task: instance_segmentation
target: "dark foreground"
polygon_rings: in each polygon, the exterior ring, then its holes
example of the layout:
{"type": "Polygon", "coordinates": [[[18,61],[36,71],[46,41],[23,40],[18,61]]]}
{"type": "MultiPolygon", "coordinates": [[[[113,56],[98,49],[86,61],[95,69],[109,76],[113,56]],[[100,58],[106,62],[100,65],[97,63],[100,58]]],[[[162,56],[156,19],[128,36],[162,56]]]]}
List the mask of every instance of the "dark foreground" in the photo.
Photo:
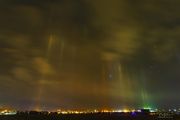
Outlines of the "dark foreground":
{"type": "Polygon", "coordinates": [[[28,115],[30,114],[18,115],[4,116],[0,116],[0,120],[180,120],[180,116],[176,115],[166,116],[156,114],[158,115],[154,115],[136,115],[124,114],[116,113],[95,113],[93,114],[65,114],[67,115],[61,114],[53,114],[49,115],[41,114],[28,115]]]}

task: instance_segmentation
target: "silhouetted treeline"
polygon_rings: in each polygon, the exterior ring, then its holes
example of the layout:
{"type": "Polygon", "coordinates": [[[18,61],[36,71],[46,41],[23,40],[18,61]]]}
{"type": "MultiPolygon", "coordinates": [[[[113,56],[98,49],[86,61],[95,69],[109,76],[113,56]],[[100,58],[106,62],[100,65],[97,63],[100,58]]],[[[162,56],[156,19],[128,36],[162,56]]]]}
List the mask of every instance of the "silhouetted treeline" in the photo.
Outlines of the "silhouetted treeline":
{"type": "Polygon", "coordinates": [[[54,113],[42,112],[31,111],[29,112],[18,112],[17,115],[7,116],[0,116],[0,120],[180,120],[180,117],[178,116],[174,116],[171,118],[158,118],[158,116],[157,115],[139,114],[121,113],[101,113],[77,114],[57,114],[55,111],[54,113]]]}

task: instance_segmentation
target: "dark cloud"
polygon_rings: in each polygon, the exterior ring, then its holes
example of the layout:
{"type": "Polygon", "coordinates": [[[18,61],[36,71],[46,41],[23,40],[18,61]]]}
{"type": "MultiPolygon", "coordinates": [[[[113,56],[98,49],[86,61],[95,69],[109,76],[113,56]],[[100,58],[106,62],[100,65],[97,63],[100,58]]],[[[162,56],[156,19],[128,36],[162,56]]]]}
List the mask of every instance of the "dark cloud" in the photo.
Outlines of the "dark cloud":
{"type": "Polygon", "coordinates": [[[143,106],[143,104],[155,104],[160,107],[164,107],[160,102],[167,102],[178,105],[179,97],[173,94],[179,90],[178,81],[180,77],[178,73],[180,56],[179,58],[180,45],[179,38],[180,26],[179,21],[180,17],[179,12],[179,6],[180,2],[177,0],[170,1],[166,0],[138,0],[134,1],[128,0],[100,0],[96,1],[84,0],[45,0],[36,0],[0,0],[0,53],[1,57],[0,62],[0,73],[1,93],[0,98],[3,98],[0,104],[11,105],[18,108],[43,108],[50,109],[59,107],[66,108],[82,108],[111,107],[115,108],[124,106],[135,107],[143,106]]]}

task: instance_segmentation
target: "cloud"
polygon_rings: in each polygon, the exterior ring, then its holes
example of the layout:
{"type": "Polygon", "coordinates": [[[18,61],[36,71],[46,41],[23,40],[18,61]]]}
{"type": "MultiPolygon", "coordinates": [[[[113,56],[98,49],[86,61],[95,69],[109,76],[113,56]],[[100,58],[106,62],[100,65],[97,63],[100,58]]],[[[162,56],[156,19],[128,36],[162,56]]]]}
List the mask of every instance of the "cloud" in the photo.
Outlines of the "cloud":
{"type": "Polygon", "coordinates": [[[34,58],[32,62],[33,62],[33,66],[37,72],[43,75],[50,75],[54,74],[55,71],[54,71],[53,67],[49,64],[45,58],[37,57],[35,58],[34,58]]]}
{"type": "MultiPolygon", "coordinates": [[[[156,83],[161,83],[168,84],[168,79],[175,74],[168,71],[178,71],[178,67],[174,69],[172,66],[177,67],[173,64],[177,64],[180,45],[179,39],[180,35],[179,22],[179,11],[178,0],[171,1],[165,0],[138,0],[134,1],[126,0],[100,0],[96,1],[90,0],[55,0],[51,1],[33,0],[29,1],[19,0],[1,0],[0,3],[0,53],[1,57],[0,62],[0,78],[1,88],[9,97],[3,97],[13,103],[10,98],[17,97],[17,101],[29,100],[37,103],[36,94],[40,88],[40,97],[44,98],[44,103],[53,104],[59,104],[60,99],[66,106],[70,101],[73,105],[84,106],[94,105],[111,102],[117,105],[124,100],[131,102],[139,100],[136,95],[141,93],[140,88],[146,85],[150,88],[158,90],[156,83]],[[122,67],[124,79],[120,78],[119,64],[122,67]],[[52,44],[48,46],[49,37],[52,36],[52,44]],[[22,99],[20,93],[25,96],[22,99]],[[153,83],[156,79],[158,82],[153,83]],[[162,66],[170,66],[166,68],[162,66]],[[157,71],[161,71],[160,75],[157,71]],[[8,91],[11,87],[12,91],[8,91]],[[149,78],[142,77],[143,75],[149,78]]],[[[177,72],[172,81],[177,81],[178,76],[177,72]]]]}
{"type": "Polygon", "coordinates": [[[27,68],[17,67],[12,70],[12,74],[14,78],[19,80],[28,82],[28,83],[33,80],[32,74],[31,74],[27,68]]]}

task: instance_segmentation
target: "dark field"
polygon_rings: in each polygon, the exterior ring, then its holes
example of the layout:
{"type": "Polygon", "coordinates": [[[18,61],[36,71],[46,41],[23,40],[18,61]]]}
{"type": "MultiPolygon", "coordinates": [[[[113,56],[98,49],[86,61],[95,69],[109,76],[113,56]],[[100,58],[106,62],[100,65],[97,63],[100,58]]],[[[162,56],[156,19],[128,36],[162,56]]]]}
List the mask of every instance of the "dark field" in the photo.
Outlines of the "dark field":
{"type": "Polygon", "coordinates": [[[128,114],[112,113],[97,113],[93,114],[65,114],[67,115],[62,114],[58,115],[59,114],[44,115],[40,114],[28,115],[20,115],[4,116],[0,116],[0,120],[180,120],[180,116],[176,115],[168,116],[150,115],[137,115],[133,116],[128,114]]]}

